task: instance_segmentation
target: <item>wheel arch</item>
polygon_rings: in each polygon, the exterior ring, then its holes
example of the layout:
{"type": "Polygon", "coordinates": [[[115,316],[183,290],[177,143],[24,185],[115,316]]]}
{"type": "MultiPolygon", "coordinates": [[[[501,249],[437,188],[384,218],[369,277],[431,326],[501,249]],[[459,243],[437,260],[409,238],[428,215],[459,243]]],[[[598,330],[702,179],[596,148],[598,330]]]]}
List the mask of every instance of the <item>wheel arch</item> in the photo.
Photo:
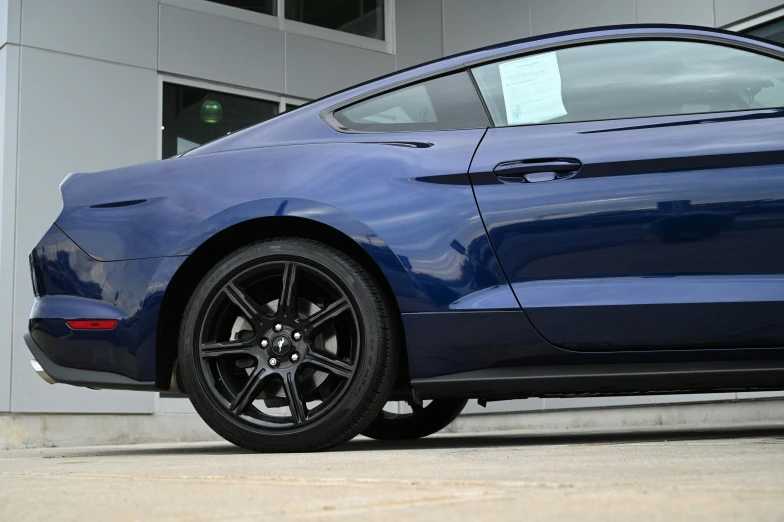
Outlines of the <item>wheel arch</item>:
{"type": "Polygon", "coordinates": [[[277,237],[299,237],[316,240],[335,248],[348,255],[374,276],[389,299],[398,328],[401,350],[399,377],[408,378],[408,366],[399,298],[413,296],[413,285],[403,266],[387,245],[368,232],[362,235],[362,242],[333,226],[301,216],[275,215],[249,219],[232,224],[213,234],[192,250],[187,259],[179,268],[168,283],[161,302],[156,333],[156,387],[166,390],[170,388],[172,374],[177,353],[179,328],[185,309],[195,287],[212,267],[228,254],[247,244],[277,237]]]}

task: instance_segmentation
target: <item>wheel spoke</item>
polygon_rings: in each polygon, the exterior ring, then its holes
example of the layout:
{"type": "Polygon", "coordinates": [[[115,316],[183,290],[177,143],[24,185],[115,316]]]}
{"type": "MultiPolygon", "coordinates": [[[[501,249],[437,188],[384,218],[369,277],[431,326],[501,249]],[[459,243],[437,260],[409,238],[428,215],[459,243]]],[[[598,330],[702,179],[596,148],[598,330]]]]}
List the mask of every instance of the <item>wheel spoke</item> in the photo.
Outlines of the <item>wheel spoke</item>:
{"type": "Polygon", "coordinates": [[[337,319],[340,315],[349,310],[350,306],[346,297],[338,300],[312,315],[307,319],[306,328],[312,335],[317,333],[327,327],[331,323],[337,319]]]}
{"type": "Polygon", "coordinates": [[[284,378],[284,383],[285,393],[288,400],[293,420],[295,424],[300,424],[306,421],[307,417],[306,408],[299,391],[299,387],[294,372],[288,372],[284,378]]]}
{"type": "Polygon", "coordinates": [[[233,413],[238,415],[246,411],[250,404],[256,399],[263,389],[266,383],[265,375],[266,371],[264,368],[258,367],[251,375],[247,382],[236,396],[230,405],[230,409],[233,413]]]}
{"type": "Polygon", "coordinates": [[[311,349],[304,359],[303,363],[332,374],[344,379],[349,379],[352,375],[354,370],[353,366],[337,359],[329,358],[316,352],[311,349]]]}
{"type": "Polygon", "coordinates": [[[204,384],[225,415],[260,429],[283,433],[300,431],[341,406],[354,378],[361,368],[361,314],[353,295],[342,279],[313,260],[304,259],[284,249],[279,253],[244,261],[225,278],[210,287],[211,298],[198,312],[199,325],[192,344],[204,384]],[[263,399],[271,409],[261,406],[263,399]],[[279,344],[288,339],[291,345],[279,344]],[[284,406],[280,414],[277,406],[284,406]]]}
{"type": "Polygon", "coordinates": [[[290,262],[285,264],[283,276],[281,293],[278,304],[277,315],[278,319],[287,318],[292,318],[296,317],[296,286],[295,286],[297,271],[297,266],[290,262]]]}
{"type": "Polygon", "coordinates": [[[238,287],[233,282],[227,284],[224,291],[227,296],[240,310],[247,320],[257,327],[262,323],[263,317],[261,313],[261,306],[257,303],[245,292],[238,287]]]}
{"type": "Polygon", "coordinates": [[[228,355],[241,355],[256,356],[252,340],[236,340],[225,342],[207,343],[200,345],[201,356],[204,358],[218,357],[228,355]]]}

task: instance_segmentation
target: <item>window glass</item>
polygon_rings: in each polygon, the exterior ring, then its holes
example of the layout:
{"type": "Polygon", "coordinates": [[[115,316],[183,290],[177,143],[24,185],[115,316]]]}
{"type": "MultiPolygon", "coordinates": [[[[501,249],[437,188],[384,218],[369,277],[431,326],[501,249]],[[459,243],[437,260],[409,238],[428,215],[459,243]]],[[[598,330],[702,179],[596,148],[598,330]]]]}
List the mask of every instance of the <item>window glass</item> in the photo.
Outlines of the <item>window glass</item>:
{"type": "Polygon", "coordinates": [[[162,157],[166,158],[180,154],[213,140],[275,116],[278,112],[279,103],[217,92],[194,87],[164,83],[163,90],[162,157]]]}
{"type": "Polygon", "coordinates": [[[487,127],[489,123],[485,112],[467,73],[461,72],[399,89],[358,103],[336,112],[335,117],[342,124],[349,129],[372,131],[407,131],[461,129],[487,127]]]}
{"type": "Polygon", "coordinates": [[[521,57],[476,68],[473,72],[495,124],[500,126],[584,121],[743,110],[784,106],[784,62],[765,56],[733,48],[696,42],[658,40],[654,41],[634,41],[587,45],[521,57]]]}
{"type": "Polygon", "coordinates": [[[384,0],[285,0],[285,15],[288,19],[322,27],[382,40],[385,38],[384,31],[384,0]]]}
{"type": "Polygon", "coordinates": [[[213,2],[238,8],[270,15],[276,15],[276,0],[208,0],[213,2]]]}
{"type": "Polygon", "coordinates": [[[750,29],[745,33],[770,40],[784,45],[784,19],[778,19],[771,22],[750,29]]]}

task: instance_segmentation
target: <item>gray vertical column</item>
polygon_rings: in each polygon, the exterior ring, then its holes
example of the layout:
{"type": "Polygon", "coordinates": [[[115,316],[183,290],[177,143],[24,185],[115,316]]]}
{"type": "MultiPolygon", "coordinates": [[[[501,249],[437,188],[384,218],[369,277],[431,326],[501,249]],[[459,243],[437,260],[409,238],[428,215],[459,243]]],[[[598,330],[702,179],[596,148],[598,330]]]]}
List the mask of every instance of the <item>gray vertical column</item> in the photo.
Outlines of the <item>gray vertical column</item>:
{"type": "Polygon", "coordinates": [[[155,159],[157,154],[158,98],[157,52],[158,30],[158,0],[114,0],[108,3],[89,0],[23,0],[18,77],[18,137],[14,170],[5,161],[3,176],[2,236],[0,240],[0,312],[1,350],[11,347],[12,351],[10,369],[12,376],[10,407],[13,412],[149,413],[154,410],[155,398],[153,394],[111,391],[97,391],[44,383],[32,370],[29,363],[31,356],[22,339],[33,300],[27,255],[56,217],[62,205],[58,185],[70,171],[96,171],[155,159]],[[7,195],[6,186],[15,193],[7,195]]]}
{"type": "Polygon", "coordinates": [[[0,412],[10,412],[11,401],[12,327],[15,218],[16,178],[16,154],[17,144],[19,61],[20,51],[19,46],[20,0],[0,0],[0,209],[0,412]]]}

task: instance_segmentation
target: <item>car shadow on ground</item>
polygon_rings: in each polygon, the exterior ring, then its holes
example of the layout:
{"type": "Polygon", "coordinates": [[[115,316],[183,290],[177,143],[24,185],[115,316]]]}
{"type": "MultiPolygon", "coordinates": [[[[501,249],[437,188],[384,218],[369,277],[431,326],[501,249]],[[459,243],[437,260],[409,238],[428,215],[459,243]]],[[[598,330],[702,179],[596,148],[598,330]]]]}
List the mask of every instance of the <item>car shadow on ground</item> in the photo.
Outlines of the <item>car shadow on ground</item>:
{"type": "Polygon", "coordinates": [[[677,430],[658,429],[649,431],[637,431],[587,432],[577,433],[571,432],[537,434],[529,432],[524,434],[514,433],[457,434],[407,441],[378,441],[362,438],[337,448],[333,451],[409,450],[414,449],[473,449],[489,447],[497,447],[555,445],[568,445],[624,444],[678,441],[751,438],[760,437],[779,439],[784,443],[784,425],[741,429],[741,428],[677,430]]]}
{"type": "MultiPolygon", "coordinates": [[[[448,449],[475,449],[499,447],[529,447],[551,445],[611,445],[640,443],[738,439],[747,438],[767,438],[772,442],[784,444],[784,422],[772,425],[749,427],[672,429],[662,428],[636,429],[632,431],[549,432],[543,433],[519,433],[446,434],[417,440],[395,441],[379,441],[359,437],[330,451],[337,452],[359,452],[448,449]]],[[[78,456],[125,456],[178,455],[253,454],[248,451],[225,442],[204,442],[161,446],[130,446],[116,447],[108,446],[92,448],[87,452],[78,452],[78,456]]],[[[68,456],[76,456],[72,451],[68,456]]]]}

